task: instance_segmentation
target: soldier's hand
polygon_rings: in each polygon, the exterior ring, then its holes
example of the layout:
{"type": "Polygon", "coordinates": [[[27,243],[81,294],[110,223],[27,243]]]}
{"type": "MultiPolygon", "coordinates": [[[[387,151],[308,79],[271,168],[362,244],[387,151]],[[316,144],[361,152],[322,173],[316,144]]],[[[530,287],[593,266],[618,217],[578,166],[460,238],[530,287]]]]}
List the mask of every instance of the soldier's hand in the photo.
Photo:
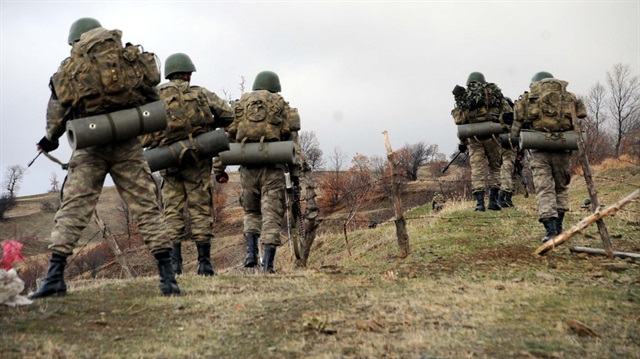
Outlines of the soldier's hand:
{"type": "Polygon", "coordinates": [[[59,141],[51,141],[46,138],[46,136],[44,136],[37,144],[37,150],[39,151],[41,150],[48,153],[53,151],[57,149],[59,145],[59,141]]]}
{"type": "Polygon", "coordinates": [[[227,183],[229,179],[229,177],[227,173],[226,172],[222,172],[215,175],[215,179],[217,183],[227,183]]]}
{"type": "Polygon", "coordinates": [[[463,143],[459,143],[461,144],[458,144],[458,151],[462,153],[467,151],[467,145],[463,143]]]}

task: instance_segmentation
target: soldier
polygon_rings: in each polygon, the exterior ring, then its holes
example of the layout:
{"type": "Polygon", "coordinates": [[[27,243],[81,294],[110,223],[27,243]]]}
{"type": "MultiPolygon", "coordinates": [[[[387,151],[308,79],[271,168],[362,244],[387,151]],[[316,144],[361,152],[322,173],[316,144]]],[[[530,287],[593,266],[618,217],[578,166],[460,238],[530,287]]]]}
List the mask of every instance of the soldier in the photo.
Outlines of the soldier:
{"type": "MultiPolygon", "coordinates": [[[[500,183],[501,147],[496,135],[489,136],[476,136],[460,142],[458,148],[460,152],[470,151],[472,192],[477,202],[475,211],[485,211],[485,179],[488,179],[489,193],[489,202],[487,207],[491,210],[500,210],[501,208],[498,204],[498,196],[500,183]]],[[[479,72],[472,72],[467,79],[467,87],[464,91],[464,103],[460,103],[457,98],[456,107],[452,112],[455,123],[478,123],[490,121],[500,121],[503,112],[512,112],[501,91],[495,84],[486,82],[483,74],[479,72]]]]}
{"type": "MultiPolygon", "coordinates": [[[[196,150],[185,147],[180,166],[159,171],[163,178],[161,189],[165,221],[168,231],[169,237],[173,239],[173,248],[171,254],[172,265],[176,274],[182,274],[182,242],[187,240],[187,221],[190,220],[191,233],[190,240],[196,244],[198,255],[197,275],[211,276],[215,274],[210,255],[213,235],[212,192],[211,174],[212,170],[212,161],[210,157],[200,158],[196,150]],[[185,208],[190,215],[186,217],[185,208]]],[[[196,69],[190,57],[183,53],[174,53],[165,60],[165,78],[170,81],[158,86],[160,96],[167,110],[168,126],[164,131],[144,136],[142,147],[153,148],[195,138],[199,135],[232,124],[233,114],[231,107],[214,93],[203,87],[190,85],[191,76],[196,69]]]]}
{"type": "MultiPolygon", "coordinates": [[[[244,261],[244,267],[255,267],[258,263],[258,241],[261,240],[263,247],[262,272],[274,273],[274,260],[277,247],[281,245],[280,237],[281,225],[285,209],[285,165],[268,165],[250,166],[244,165],[239,168],[242,191],[241,201],[244,212],[244,234],[247,247],[247,255],[244,261]]],[[[270,71],[263,71],[256,76],[251,93],[245,93],[239,100],[234,102],[235,121],[228,129],[229,137],[236,142],[263,142],[292,140],[291,133],[299,130],[299,123],[295,123],[290,116],[292,110],[280,94],[281,87],[278,75],[270,71]]],[[[291,177],[294,186],[300,182],[295,173],[291,177]]]]}
{"type": "MultiPolygon", "coordinates": [[[[515,148],[510,143],[506,146],[503,145],[501,160],[502,158],[502,163],[500,171],[500,190],[498,196],[498,205],[503,208],[509,207],[513,207],[512,196],[515,190],[515,173],[514,169],[516,152],[515,148]]],[[[510,129],[513,123],[513,112],[503,114],[503,123],[510,129]]],[[[511,108],[515,105],[509,97],[505,97],[505,99],[511,108]]]]}
{"type": "MultiPolygon", "coordinates": [[[[572,107],[579,119],[586,117],[586,109],[582,101],[577,98],[573,93],[566,91],[566,82],[554,79],[553,75],[548,72],[538,72],[531,78],[530,92],[525,92],[516,103],[514,123],[511,134],[515,136],[520,136],[520,131],[524,127],[545,133],[573,130],[571,111],[572,107]],[[551,91],[543,90],[549,83],[555,90],[551,91]]],[[[540,149],[531,149],[531,168],[533,176],[539,220],[544,226],[546,234],[542,239],[543,243],[562,232],[565,213],[569,210],[568,201],[568,187],[570,180],[569,170],[571,151],[567,150],[552,151],[540,149]]]]}
{"type": "MultiPolygon", "coordinates": [[[[49,247],[52,253],[46,278],[38,290],[30,295],[30,299],[65,295],[68,290],[63,278],[67,257],[72,254],[83,230],[87,225],[96,207],[106,175],[110,174],[120,195],[134,217],[147,246],[157,261],[162,294],[167,296],[180,294],[170,258],[171,242],[167,236],[162,214],[156,200],[156,187],[138,139],[134,138],[118,142],[74,150],[68,166],[68,173],[62,189],[61,206],[55,216],[55,223],[51,236],[52,243],[49,247]]],[[[101,77],[100,66],[112,66],[112,62],[107,65],[97,60],[95,67],[81,60],[91,55],[90,48],[97,43],[104,44],[103,51],[109,43],[115,44],[112,60],[121,63],[124,69],[126,65],[118,54],[134,55],[139,58],[141,54],[137,48],[122,47],[120,30],[105,30],[98,21],[92,18],[81,18],[71,25],[68,42],[72,47],[71,56],[65,60],[50,81],[51,95],[48,104],[46,134],[38,143],[38,150],[49,152],[57,149],[59,137],[64,133],[66,123],[75,119],[131,108],[159,100],[155,86],[160,81],[156,61],[138,68],[152,69],[150,73],[144,73],[144,78],[135,79],[141,70],[129,72],[124,76],[101,77]],[[137,83],[137,87],[128,87],[125,92],[109,93],[99,86],[98,77],[107,82],[103,86],[120,84],[137,83]],[[73,69],[83,68],[82,76],[77,76],[73,69]]]]}
{"type": "Polygon", "coordinates": [[[432,201],[432,211],[437,212],[438,212],[443,209],[444,204],[446,201],[443,196],[439,192],[435,192],[432,201]]]}

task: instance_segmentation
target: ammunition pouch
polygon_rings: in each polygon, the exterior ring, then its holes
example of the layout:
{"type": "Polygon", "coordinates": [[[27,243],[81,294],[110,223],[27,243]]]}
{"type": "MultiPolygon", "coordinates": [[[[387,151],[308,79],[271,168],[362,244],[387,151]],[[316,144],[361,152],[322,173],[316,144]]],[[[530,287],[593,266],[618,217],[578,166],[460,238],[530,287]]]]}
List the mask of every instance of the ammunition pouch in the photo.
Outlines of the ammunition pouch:
{"type": "Polygon", "coordinates": [[[486,138],[506,132],[508,129],[501,124],[489,121],[484,122],[473,123],[467,124],[457,125],[457,135],[460,140],[464,140],[470,138],[476,137],[481,138],[486,138]]]}
{"type": "Polygon", "coordinates": [[[156,101],[138,107],[117,111],[110,113],[82,118],[68,121],[66,127],[68,140],[70,145],[73,150],[94,146],[104,145],[133,138],[141,135],[164,130],[167,125],[166,112],[162,101],[156,101]]]}
{"type": "Polygon", "coordinates": [[[219,153],[220,160],[224,166],[234,165],[253,166],[257,167],[282,164],[296,164],[295,142],[291,141],[277,141],[275,142],[269,142],[233,143],[229,144],[229,150],[219,153]]]}
{"type": "Polygon", "coordinates": [[[207,132],[200,135],[195,138],[184,139],[165,146],[161,146],[144,152],[145,157],[152,172],[189,163],[194,161],[189,157],[193,155],[190,151],[195,153],[199,159],[203,159],[215,157],[221,152],[229,150],[229,144],[227,134],[221,129],[207,132]]]}
{"type": "MultiPolygon", "coordinates": [[[[577,136],[576,132],[572,130],[563,132],[544,132],[529,130],[522,130],[520,133],[520,141],[519,145],[520,149],[526,149],[548,151],[559,151],[576,150],[578,149],[577,136]]],[[[582,134],[583,139],[585,138],[586,134],[582,134]]]]}

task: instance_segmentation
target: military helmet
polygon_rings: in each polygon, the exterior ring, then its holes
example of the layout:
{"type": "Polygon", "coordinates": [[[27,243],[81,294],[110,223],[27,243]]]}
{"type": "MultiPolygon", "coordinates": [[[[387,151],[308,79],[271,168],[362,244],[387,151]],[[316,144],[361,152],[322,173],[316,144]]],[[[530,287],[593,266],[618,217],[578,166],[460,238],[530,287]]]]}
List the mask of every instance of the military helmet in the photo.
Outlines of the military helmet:
{"type": "Polygon", "coordinates": [[[257,75],[253,84],[252,91],[261,90],[267,90],[274,93],[281,92],[281,87],[278,75],[271,71],[262,71],[257,75]]]}
{"type": "Polygon", "coordinates": [[[472,72],[468,77],[466,84],[467,86],[473,81],[481,83],[486,83],[485,78],[483,74],[479,72],[472,72]]]}
{"type": "Polygon", "coordinates": [[[584,201],[584,205],[586,206],[591,205],[591,200],[588,198],[587,197],[584,201]]]}
{"type": "Polygon", "coordinates": [[[99,21],[93,18],[81,18],[77,20],[71,25],[69,33],[68,40],[69,45],[73,44],[76,41],[80,40],[82,34],[88,31],[102,26],[99,21]]]}
{"type": "Polygon", "coordinates": [[[552,74],[548,72],[542,71],[537,73],[532,77],[531,82],[531,83],[535,82],[548,78],[554,78],[552,74]]]}
{"type": "Polygon", "coordinates": [[[172,74],[182,72],[186,72],[190,73],[196,71],[195,65],[194,65],[189,56],[183,53],[176,53],[171,55],[166,59],[165,64],[165,79],[168,79],[172,74]]]}

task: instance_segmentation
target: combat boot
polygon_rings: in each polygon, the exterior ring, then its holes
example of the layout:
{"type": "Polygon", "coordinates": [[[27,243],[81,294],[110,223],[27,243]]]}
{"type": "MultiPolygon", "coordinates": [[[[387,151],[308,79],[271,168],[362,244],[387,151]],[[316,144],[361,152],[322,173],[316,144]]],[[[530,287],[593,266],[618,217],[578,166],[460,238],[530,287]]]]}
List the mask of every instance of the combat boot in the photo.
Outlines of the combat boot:
{"type": "Polygon", "coordinates": [[[563,232],[563,222],[565,215],[565,211],[558,211],[558,217],[556,221],[556,228],[557,234],[559,234],[563,232]]]}
{"type": "Polygon", "coordinates": [[[507,206],[506,200],[507,192],[500,190],[498,194],[497,204],[502,208],[508,207],[507,206]]]}
{"type": "Polygon", "coordinates": [[[544,226],[546,231],[546,236],[541,240],[542,244],[550,240],[558,234],[556,227],[556,224],[557,218],[553,217],[551,218],[546,218],[541,220],[544,226]]]}
{"type": "Polygon", "coordinates": [[[173,243],[173,247],[170,253],[171,263],[173,270],[176,275],[182,274],[182,263],[181,246],[181,242],[177,241],[173,243]]]}
{"type": "Polygon", "coordinates": [[[180,295],[180,289],[176,280],[172,265],[169,250],[164,252],[157,253],[153,255],[157,261],[157,263],[160,281],[160,287],[161,291],[164,296],[176,296],[180,295]]]}
{"type": "Polygon", "coordinates": [[[36,292],[29,294],[28,298],[31,299],[42,298],[52,296],[64,296],[67,292],[67,287],[64,281],[64,270],[67,263],[66,260],[68,256],[52,253],[49,263],[48,271],[44,281],[36,292]]]}
{"type": "Polygon", "coordinates": [[[255,267],[258,263],[259,249],[258,245],[259,235],[255,233],[247,233],[245,237],[246,242],[247,246],[247,254],[244,261],[244,267],[249,268],[255,267]]]}
{"type": "Polygon", "coordinates": [[[262,262],[262,272],[265,273],[275,273],[274,266],[275,255],[276,251],[276,246],[266,245],[263,249],[264,252],[262,262]]]}
{"type": "Polygon", "coordinates": [[[197,273],[198,275],[211,276],[216,275],[212,265],[210,257],[211,245],[210,243],[197,243],[198,259],[198,264],[197,273]]]}
{"type": "Polygon", "coordinates": [[[505,195],[505,202],[507,207],[514,207],[512,200],[513,193],[510,192],[506,192],[505,195]]]}
{"type": "Polygon", "coordinates": [[[490,188],[489,197],[488,209],[493,210],[501,210],[501,206],[498,203],[498,197],[499,189],[495,187],[491,187],[493,188],[490,188]]]}
{"type": "Polygon", "coordinates": [[[485,192],[484,191],[480,191],[478,192],[474,192],[473,194],[477,202],[476,209],[475,207],[474,211],[479,211],[483,212],[485,211],[485,207],[484,196],[485,192]]]}

